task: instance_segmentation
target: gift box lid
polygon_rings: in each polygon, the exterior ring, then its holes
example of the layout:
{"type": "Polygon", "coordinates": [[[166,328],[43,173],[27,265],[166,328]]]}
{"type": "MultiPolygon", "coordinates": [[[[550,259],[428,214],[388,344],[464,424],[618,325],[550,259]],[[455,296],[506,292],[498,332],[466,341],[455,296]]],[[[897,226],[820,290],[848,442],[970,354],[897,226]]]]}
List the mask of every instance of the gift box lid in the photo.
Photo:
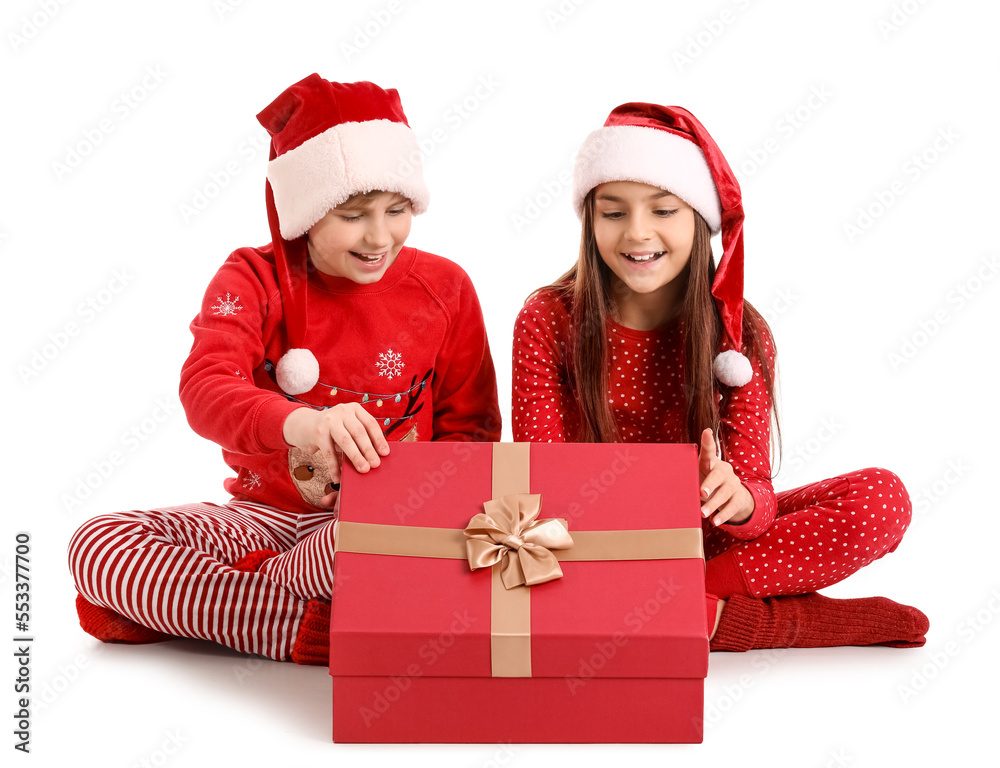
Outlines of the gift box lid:
{"type": "MultiPolygon", "coordinates": [[[[660,529],[681,529],[686,536],[683,557],[647,559],[560,561],[563,577],[529,587],[514,587],[530,592],[530,676],[584,679],[591,677],[705,677],[708,652],[696,447],[688,444],[524,444],[531,494],[541,494],[541,518],[563,518],[572,533],[629,531],[631,539],[657,539],[660,529]]],[[[384,525],[404,542],[403,550],[424,551],[424,528],[464,549],[464,529],[492,497],[494,447],[512,444],[440,443],[395,443],[380,467],[362,475],[345,463],[341,491],[331,615],[330,673],[335,676],[495,676],[491,655],[491,635],[504,634],[504,620],[494,615],[492,567],[471,571],[466,559],[343,551],[351,524],[384,525]]]]}

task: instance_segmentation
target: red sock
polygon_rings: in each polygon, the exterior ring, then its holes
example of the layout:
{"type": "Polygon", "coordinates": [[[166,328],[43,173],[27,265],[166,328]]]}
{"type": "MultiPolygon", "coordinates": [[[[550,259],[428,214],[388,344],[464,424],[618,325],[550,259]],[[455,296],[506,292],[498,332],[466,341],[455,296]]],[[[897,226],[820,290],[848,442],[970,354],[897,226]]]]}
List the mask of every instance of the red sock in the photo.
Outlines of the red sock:
{"type": "MultiPolygon", "coordinates": [[[[329,638],[330,606],[328,602],[313,599],[307,602],[305,611],[301,621],[291,653],[291,660],[297,664],[327,666],[329,659],[329,638]]],[[[264,563],[280,553],[270,550],[257,550],[248,554],[232,565],[233,569],[249,572],[257,572],[264,563]]]]}
{"type": "Polygon", "coordinates": [[[248,572],[257,572],[266,560],[278,555],[278,552],[270,550],[257,550],[249,553],[239,560],[231,565],[232,569],[248,572]]]}
{"type": "Polygon", "coordinates": [[[326,666],[329,662],[330,603],[325,601],[313,599],[308,601],[305,612],[301,621],[291,653],[291,658],[296,664],[326,666]]]}
{"type": "Polygon", "coordinates": [[[139,624],[110,609],[93,604],[79,593],[75,601],[81,627],[85,632],[106,643],[138,644],[162,642],[173,639],[171,636],[139,624]]]}
{"type": "Polygon", "coordinates": [[[734,595],[727,602],[711,645],[711,650],[744,651],[751,649],[796,647],[806,648],[844,646],[886,645],[893,647],[919,647],[924,645],[929,623],[926,616],[915,608],[903,605],[882,597],[851,599],[831,599],[813,592],[803,595],[758,599],[734,595]]]}
{"type": "Polygon", "coordinates": [[[726,599],[733,595],[751,596],[747,586],[745,578],[739,566],[734,549],[730,549],[706,562],[706,592],[722,599],[726,599]]]}
{"type": "MultiPolygon", "coordinates": [[[[140,644],[161,642],[173,639],[172,636],[147,627],[119,614],[113,610],[92,603],[79,593],[76,599],[76,606],[81,627],[89,634],[105,643],[140,644]]],[[[268,559],[280,553],[268,550],[253,551],[231,566],[235,569],[243,571],[254,572],[268,559]]]]}

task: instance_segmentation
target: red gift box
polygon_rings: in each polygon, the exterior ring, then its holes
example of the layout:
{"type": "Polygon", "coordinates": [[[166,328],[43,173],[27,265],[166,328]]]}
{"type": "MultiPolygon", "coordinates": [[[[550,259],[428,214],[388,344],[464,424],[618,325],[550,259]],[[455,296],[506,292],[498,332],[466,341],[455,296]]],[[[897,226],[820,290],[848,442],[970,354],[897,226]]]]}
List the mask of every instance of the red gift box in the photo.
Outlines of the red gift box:
{"type": "Polygon", "coordinates": [[[342,742],[700,742],[708,648],[696,448],[692,445],[636,444],[397,443],[381,467],[362,476],[344,463],[331,613],[330,673],[333,678],[333,739],[342,742]],[[464,529],[492,498],[531,500],[513,493],[541,495],[540,519],[561,518],[574,542],[568,549],[553,550],[563,577],[530,586],[505,587],[504,563],[539,549],[496,547],[504,558],[497,565],[470,570],[464,529]]]}

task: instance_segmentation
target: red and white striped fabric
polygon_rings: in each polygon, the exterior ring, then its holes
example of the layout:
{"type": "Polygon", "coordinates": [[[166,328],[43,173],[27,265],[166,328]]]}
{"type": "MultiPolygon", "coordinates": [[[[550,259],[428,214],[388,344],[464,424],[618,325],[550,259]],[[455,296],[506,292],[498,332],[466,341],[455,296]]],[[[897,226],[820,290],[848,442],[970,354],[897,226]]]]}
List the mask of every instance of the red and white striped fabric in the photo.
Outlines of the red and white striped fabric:
{"type": "Polygon", "coordinates": [[[84,523],[69,543],[69,566],[80,593],[94,604],[111,609],[144,626],[175,636],[211,640],[239,651],[287,661],[308,599],[330,599],[333,588],[333,515],[326,513],[308,515],[250,503],[233,501],[225,505],[202,503],[145,511],[129,511],[99,516],[84,523]],[[257,550],[273,550],[282,553],[266,561],[257,573],[233,569],[232,564],[257,550]]]}

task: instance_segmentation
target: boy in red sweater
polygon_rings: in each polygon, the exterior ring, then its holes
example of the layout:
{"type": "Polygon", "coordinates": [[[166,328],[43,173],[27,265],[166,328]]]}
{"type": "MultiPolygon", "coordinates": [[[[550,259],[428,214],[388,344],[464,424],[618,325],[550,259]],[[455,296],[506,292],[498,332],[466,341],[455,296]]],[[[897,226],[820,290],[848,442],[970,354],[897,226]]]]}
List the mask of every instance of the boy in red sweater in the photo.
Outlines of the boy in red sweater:
{"type": "Polygon", "coordinates": [[[446,259],[405,246],[412,215],[425,212],[429,196],[422,178],[418,141],[407,123],[397,93],[369,83],[333,84],[313,73],[284,92],[257,117],[272,136],[266,195],[272,242],[261,248],[242,248],[231,254],[209,285],[201,311],[190,326],[195,340],[182,372],[180,395],[192,428],[222,446],[224,459],[237,474],[224,482],[233,499],[224,505],[206,504],[104,515],[87,522],[70,540],[69,563],[80,594],[77,603],[82,628],[105,642],[153,642],[175,636],[209,639],[240,651],[301,663],[327,664],[329,599],[333,589],[332,556],[341,456],[363,473],[379,466],[392,440],[499,440],[500,424],[495,375],[477,295],[465,271],[446,259]]]}

